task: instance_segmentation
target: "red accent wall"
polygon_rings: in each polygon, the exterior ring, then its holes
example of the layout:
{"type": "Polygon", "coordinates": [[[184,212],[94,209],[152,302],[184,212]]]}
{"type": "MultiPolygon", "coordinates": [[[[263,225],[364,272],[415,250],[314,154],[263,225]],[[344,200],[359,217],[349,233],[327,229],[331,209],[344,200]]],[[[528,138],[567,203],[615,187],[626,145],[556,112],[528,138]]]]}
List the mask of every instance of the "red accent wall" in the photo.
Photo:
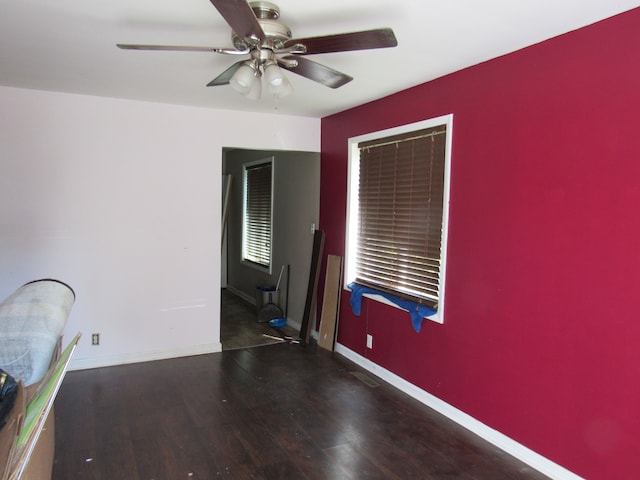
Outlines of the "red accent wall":
{"type": "Polygon", "coordinates": [[[640,8],[607,20],[322,120],[321,228],[326,232],[325,254],[344,255],[347,159],[347,138],[448,113],[454,113],[446,316],[444,326],[426,320],[420,333],[413,331],[407,314],[365,298],[361,316],[351,314],[348,292],[342,298],[338,342],[572,471],[590,479],[635,478],[640,470],[640,8]],[[365,333],[373,334],[374,349],[365,349],[365,333]]]}

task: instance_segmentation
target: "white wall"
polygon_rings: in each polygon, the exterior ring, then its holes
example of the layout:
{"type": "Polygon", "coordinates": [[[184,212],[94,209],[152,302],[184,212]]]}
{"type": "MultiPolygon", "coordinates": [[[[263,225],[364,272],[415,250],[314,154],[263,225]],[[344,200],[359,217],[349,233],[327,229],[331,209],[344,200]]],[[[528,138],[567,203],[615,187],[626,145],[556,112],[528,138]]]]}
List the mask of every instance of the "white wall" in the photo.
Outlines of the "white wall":
{"type": "Polygon", "coordinates": [[[222,147],[320,151],[320,119],[212,110],[0,87],[0,297],[4,298],[28,280],[52,276],[68,283],[76,290],[77,299],[64,333],[68,340],[77,330],[84,333],[71,368],[82,368],[215,351],[219,351],[221,165],[222,147]],[[101,345],[93,348],[89,341],[93,332],[101,332],[101,345]]]}

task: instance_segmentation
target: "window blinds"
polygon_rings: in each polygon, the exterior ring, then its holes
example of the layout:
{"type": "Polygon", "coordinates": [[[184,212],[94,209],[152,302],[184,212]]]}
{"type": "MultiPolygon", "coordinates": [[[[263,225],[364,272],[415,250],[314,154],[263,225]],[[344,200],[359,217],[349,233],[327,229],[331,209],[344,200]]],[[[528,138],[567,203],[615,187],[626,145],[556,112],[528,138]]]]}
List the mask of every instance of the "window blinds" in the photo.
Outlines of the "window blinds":
{"type": "Polygon", "coordinates": [[[444,186],[446,125],[363,142],[357,145],[360,151],[358,238],[356,268],[356,283],[397,295],[431,306],[437,305],[439,288],[444,186]]]}
{"type": "Polygon", "coordinates": [[[245,166],[245,198],[243,259],[266,267],[270,267],[271,251],[272,184],[272,162],[251,165],[245,166]]]}

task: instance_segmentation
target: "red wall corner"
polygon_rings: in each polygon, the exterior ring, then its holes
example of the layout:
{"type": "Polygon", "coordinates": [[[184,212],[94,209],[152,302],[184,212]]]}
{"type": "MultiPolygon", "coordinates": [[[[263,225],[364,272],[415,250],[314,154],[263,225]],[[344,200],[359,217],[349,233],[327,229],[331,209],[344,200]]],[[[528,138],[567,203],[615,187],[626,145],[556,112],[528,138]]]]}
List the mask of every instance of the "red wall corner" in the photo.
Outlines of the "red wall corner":
{"type": "Polygon", "coordinates": [[[325,253],[344,255],[348,137],[450,113],[454,114],[445,325],[425,321],[420,334],[413,331],[407,314],[369,300],[358,318],[350,311],[348,291],[342,296],[338,339],[340,343],[577,474],[591,479],[634,478],[640,467],[640,381],[640,319],[640,224],[637,211],[640,205],[640,61],[640,8],[607,20],[322,120],[321,227],[326,233],[325,253]],[[374,349],[364,350],[366,333],[374,335],[374,349]]]}

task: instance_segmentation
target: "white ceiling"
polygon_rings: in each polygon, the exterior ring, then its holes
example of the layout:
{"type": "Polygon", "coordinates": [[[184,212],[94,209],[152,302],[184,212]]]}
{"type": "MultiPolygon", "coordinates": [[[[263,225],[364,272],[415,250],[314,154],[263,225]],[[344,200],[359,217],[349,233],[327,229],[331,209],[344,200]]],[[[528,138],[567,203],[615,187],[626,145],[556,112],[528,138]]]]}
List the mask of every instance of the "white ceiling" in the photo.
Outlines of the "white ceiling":
{"type": "Polygon", "coordinates": [[[204,85],[240,58],[221,54],[184,52],[127,51],[116,48],[116,43],[131,43],[231,47],[230,29],[209,0],[1,0],[0,5],[0,85],[15,87],[215,108],[321,117],[367,102],[578,28],[627,10],[640,6],[639,0],[325,0],[314,2],[299,0],[273,0],[281,9],[280,20],[291,28],[294,38],[388,27],[392,27],[400,44],[395,48],[316,55],[308,58],[353,76],[355,80],[335,90],[287,72],[296,92],[276,103],[271,97],[255,102],[240,96],[228,86],[210,87],[204,85]]]}

